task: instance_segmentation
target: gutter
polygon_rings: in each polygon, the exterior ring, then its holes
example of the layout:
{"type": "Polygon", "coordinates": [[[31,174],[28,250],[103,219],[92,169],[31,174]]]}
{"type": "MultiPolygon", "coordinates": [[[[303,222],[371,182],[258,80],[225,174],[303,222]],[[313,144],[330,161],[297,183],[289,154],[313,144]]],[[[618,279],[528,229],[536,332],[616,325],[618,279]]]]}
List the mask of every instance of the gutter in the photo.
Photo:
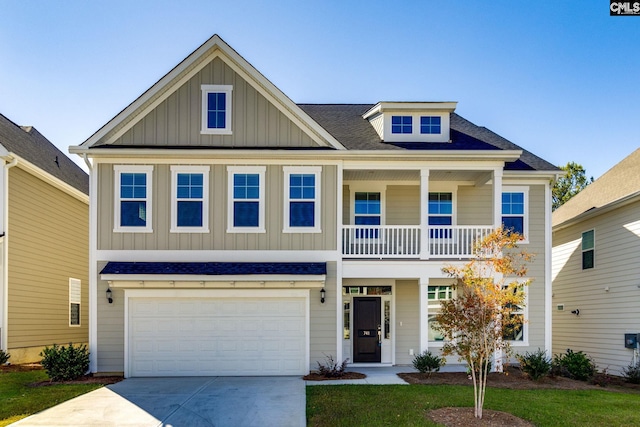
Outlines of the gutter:
{"type": "Polygon", "coordinates": [[[4,351],[8,351],[8,267],[8,244],[9,240],[7,231],[8,225],[8,170],[14,167],[18,164],[18,158],[10,155],[4,156],[5,161],[12,159],[7,163],[5,163],[3,172],[3,210],[2,257],[2,266],[1,289],[2,293],[1,298],[2,306],[1,310],[2,316],[2,325],[0,337],[0,348],[4,351]]]}

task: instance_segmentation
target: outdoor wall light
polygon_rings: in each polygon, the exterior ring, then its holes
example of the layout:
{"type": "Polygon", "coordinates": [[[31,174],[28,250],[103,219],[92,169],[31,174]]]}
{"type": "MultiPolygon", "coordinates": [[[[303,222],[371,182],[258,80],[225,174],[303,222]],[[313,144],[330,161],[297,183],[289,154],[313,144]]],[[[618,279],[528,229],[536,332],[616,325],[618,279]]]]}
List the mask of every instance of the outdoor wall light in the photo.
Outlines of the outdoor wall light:
{"type": "Polygon", "coordinates": [[[107,288],[106,293],[107,300],[109,304],[111,304],[113,303],[112,292],[110,288],[107,288]]]}
{"type": "Polygon", "coordinates": [[[575,316],[579,316],[580,312],[580,310],[578,309],[574,310],[572,310],[571,313],[577,315],[575,316]]]}
{"type": "Polygon", "coordinates": [[[321,303],[323,303],[325,302],[326,292],[324,288],[323,287],[320,291],[321,300],[320,298],[321,303]]]}

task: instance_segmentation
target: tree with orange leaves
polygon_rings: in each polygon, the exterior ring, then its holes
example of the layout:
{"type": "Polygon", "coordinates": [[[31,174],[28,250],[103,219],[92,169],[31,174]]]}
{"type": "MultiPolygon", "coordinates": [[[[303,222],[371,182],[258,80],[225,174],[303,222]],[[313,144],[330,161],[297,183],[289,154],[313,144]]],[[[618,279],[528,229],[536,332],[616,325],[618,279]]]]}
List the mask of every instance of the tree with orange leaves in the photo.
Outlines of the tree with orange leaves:
{"type": "MultiPolygon", "coordinates": [[[[523,318],[516,313],[525,303],[524,287],[530,283],[524,278],[527,273],[526,264],[533,258],[529,253],[517,250],[517,243],[523,237],[515,232],[499,228],[476,244],[474,258],[462,267],[449,266],[442,269],[448,276],[457,279],[457,296],[447,301],[442,301],[440,314],[436,315],[434,328],[442,334],[445,341],[442,350],[443,356],[455,354],[469,365],[474,385],[474,396],[475,418],[481,418],[491,355],[495,354],[509,354],[510,346],[504,338],[522,327],[523,318]]],[[[496,370],[502,371],[501,358],[496,358],[496,370]]]]}

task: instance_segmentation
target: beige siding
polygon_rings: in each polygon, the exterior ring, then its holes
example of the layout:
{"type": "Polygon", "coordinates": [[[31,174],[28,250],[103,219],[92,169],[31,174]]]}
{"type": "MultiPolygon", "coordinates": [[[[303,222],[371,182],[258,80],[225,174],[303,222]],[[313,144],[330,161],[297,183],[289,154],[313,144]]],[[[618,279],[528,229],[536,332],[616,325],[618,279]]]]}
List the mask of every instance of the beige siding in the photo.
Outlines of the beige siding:
{"type": "Polygon", "coordinates": [[[98,249],[127,250],[325,250],[335,250],[337,246],[336,233],[337,227],[335,215],[338,203],[335,197],[337,181],[337,167],[324,165],[321,178],[321,223],[322,233],[283,233],[284,185],[284,174],[282,165],[271,165],[267,167],[265,178],[266,182],[265,211],[266,233],[227,233],[228,178],[226,165],[212,165],[210,173],[209,212],[210,233],[170,233],[171,185],[170,165],[154,165],[153,178],[153,196],[152,203],[153,233],[114,233],[114,172],[112,164],[101,164],[99,168],[98,233],[98,249]]]}
{"type": "MultiPolygon", "coordinates": [[[[39,347],[54,344],[81,343],[88,342],[88,205],[74,198],[16,166],[9,171],[8,263],[8,348],[18,354],[18,348],[39,347]],[[81,326],[69,326],[69,278],[81,279],[81,326]]],[[[27,360],[19,361],[17,356],[12,358],[13,363],[27,362],[27,360]]]]}
{"type": "Polygon", "coordinates": [[[246,81],[219,58],[216,58],[124,134],[113,145],[128,145],[160,147],[177,145],[242,148],[247,147],[313,147],[317,145],[314,141],[246,81]],[[200,133],[201,127],[202,92],[200,87],[204,84],[217,84],[232,85],[232,135],[209,135],[200,133]]]}
{"type": "Polygon", "coordinates": [[[414,354],[418,354],[420,350],[419,342],[420,344],[419,333],[420,329],[419,308],[419,285],[417,280],[398,280],[395,287],[396,311],[395,323],[396,339],[396,364],[401,365],[411,365],[414,356],[409,355],[411,349],[413,349],[414,354]]]}
{"type": "Polygon", "coordinates": [[[326,299],[324,305],[320,301],[320,290],[316,288],[311,289],[310,296],[310,369],[314,370],[318,368],[317,361],[326,364],[326,356],[332,355],[335,361],[337,353],[337,321],[335,309],[337,303],[336,298],[341,298],[342,290],[337,285],[336,275],[337,273],[337,266],[335,262],[329,262],[327,265],[327,279],[325,284],[326,294],[326,299]]]}
{"type": "Polygon", "coordinates": [[[386,193],[386,225],[420,225],[420,186],[406,186],[388,185],[386,193]]]}
{"type": "Polygon", "coordinates": [[[457,190],[457,225],[489,225],[493,224],[493,185],[485,185],[480,187],[470,186],[459,186],[457,190]]]}
{"type": "Polygon", "coordinates": [[[623,369],[632,362],[633,350],[624,348],[624,333],[640,333],[640,303],[638,281],[640,270],[638,255],[640,248],[640,202],[635,202],[553,233],[553,269],[553,353],[564,353],[568,347],[575,351],[583,351],[593,357],[600,370],[606,368],[610,374],[621,375],[623,369]],[[591,229],[595,230],[595,265],[593,269],[582,270],[581,234],[591,229]],[[556,311],[559,304],[564,304],[564,311],[556,311]],[[579,317],[570,313],[576,309],[580,310],[579,317]]]}

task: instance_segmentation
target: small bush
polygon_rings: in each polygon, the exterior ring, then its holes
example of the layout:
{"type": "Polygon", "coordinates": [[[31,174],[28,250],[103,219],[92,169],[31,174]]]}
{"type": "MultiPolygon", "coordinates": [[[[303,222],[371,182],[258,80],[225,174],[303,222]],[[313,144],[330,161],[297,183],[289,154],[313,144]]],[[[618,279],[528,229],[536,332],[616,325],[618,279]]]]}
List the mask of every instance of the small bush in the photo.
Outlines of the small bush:
{"type": "Polygon", "coordinates": [[[555,355],[552,364],[552,373],[555,375],[559,375],[578,380],[585,381],[593,377],[596,372],[596,368],[595,364],[590,357],[581,351],[575,352],[568,348],[566,353],[562,355],[555,355]]]}
{"type": "Polygon", "coordinates": [[[633,363],[629,365],[625,368],[623,368],[623,375],[627,382],[634,384],[640,384],[640,360],[634,365],[633,363]]]}
{"type": "Polygon", "coordinates": [[[43,358],[41,362],[49,377],[54,381],[64,381],[73,380],[82,376],[88,371],[89,365],[89,354],[86,345],[75,347],[71,344],[67,347],[63,346],[59,347],[55,343],[52,347],[46,347],[40,354],[43,358]]]}
{"type": "Polygon", "coordinates": [[[445,365],[445,359],[441,357],[435,356],[429,351],[426,351],[421,354],[415,356],[413,360],[413,367],[417,370],[422,373],[429,373],[429,377],[432,372],[438,372],[441,366],[445,365]]]}
{"type": "Polygon", "coordinates": [[[520,369],[529,377],[534,380],[538,380],[548,375],[551,370],[551,359],[547,356],[546,351],[539,349],[535,352],[531,353],[527,352],[523,355],[517,355],[516,357],[520,364],[520,369]]]}
{"type": "Polygon", "coordinates": [[[323,376],[329,378],[339,378],[344,376],[347,363],[348,359],[346,359],[340,364],[333,360],[333,356],[329,355],[325,355],[326,361],[325,365],[318,362],[318,373],[323,376]]]}
{"type": "Polygon", "coordinates": [[[603,387],[606,387],[612,383],[612,378],[610,374],[609,376],[608,369],[606,368],[601,371],[595,373],[589,380],[590,383],[596,385],[603,387]]]}
{"type": "Polygon", "coordinates": [[[5,350],[0,350],[0,365],[6,364],[8,361],[10,357],[10,355],[9,353],[4,351],[5,350]]]}

